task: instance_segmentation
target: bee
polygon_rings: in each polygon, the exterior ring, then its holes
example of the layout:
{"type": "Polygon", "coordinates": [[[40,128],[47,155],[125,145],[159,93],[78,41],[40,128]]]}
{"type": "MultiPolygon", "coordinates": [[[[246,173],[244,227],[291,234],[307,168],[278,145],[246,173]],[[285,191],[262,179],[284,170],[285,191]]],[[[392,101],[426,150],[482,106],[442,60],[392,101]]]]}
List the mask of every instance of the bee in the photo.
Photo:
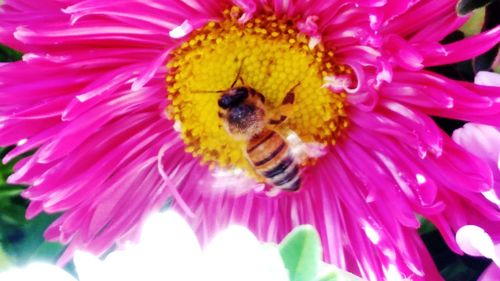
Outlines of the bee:
{"type": "Polygon", "coordinates": [[[221,93],[218,102],[219,110],[218,114],[222,121],[225,129],[235,139],[244,140],[246,145],[245,149],[247,158],[257,173],[266,179],[267,183],[280,190],[293,191],[299,190],[301,186],[301,173],[298,161],[294,156],[287,141],[274,128],[286,121],[288,114],[291,110],[295,100],[294,90],[300,83],[294,86],[285,96],[278,109],[279,114],[277,117],[271,114],[263,94],[245,84],[240,75],[241,66],[236,78],[229,89],[217,92],[221,93]],[[242,86],[234,86],[239,79],[242,86]]]}

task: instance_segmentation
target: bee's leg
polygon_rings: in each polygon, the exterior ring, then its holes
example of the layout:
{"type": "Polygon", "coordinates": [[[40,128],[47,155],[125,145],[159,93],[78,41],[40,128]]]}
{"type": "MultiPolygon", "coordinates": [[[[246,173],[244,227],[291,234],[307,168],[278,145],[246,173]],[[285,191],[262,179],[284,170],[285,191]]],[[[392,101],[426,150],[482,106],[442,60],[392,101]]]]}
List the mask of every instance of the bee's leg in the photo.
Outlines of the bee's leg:
{"type": "Polygon", "coordinates": [[[284,122],[291,113],[293,109],[293,107],[295,100],[295,93],[293,92],[296,87],[300,85],[300,81],[286,94],[278,110],[280,114],[278,118],[274,118],[269,120],[269,124],[274,125],[278,125],[284,122]]]}

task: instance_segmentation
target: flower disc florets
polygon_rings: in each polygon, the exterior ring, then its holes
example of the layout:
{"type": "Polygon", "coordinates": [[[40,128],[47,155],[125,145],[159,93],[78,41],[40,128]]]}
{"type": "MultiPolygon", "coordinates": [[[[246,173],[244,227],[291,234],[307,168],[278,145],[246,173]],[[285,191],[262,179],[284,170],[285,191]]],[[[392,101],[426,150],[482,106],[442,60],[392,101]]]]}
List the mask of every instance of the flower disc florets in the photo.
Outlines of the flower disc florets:
{"type": "Polygon", "coordinates": [[[297,28],[294,20],[278,18],[274,15],[261,15],[242,23],[238,22],[239,9],[225,11],[225,19],[217,22],[213,21],[193,32],[188,40],[172,52],[168,65],[169,73],[167,79],[170,104],[168,110],[169,116],[179,122],[183,139],[187,146],[187,150],[195,156],[200,156],[203,162],[222,167],[236,167],[251,170],[244,154],[244,141],[238,140],[227,133],[218,114],[219,109],[217,102],[221,94],[214,91],[228,90],[235,80],[241,67],[240,75],[245,84],[263,94],[270,109],[278,108],[286,94],[296,85],[300,83],[295,90],[295,100],[292,111],[287,120],[276,129],[285,137],[292,132],[298,135],[303,142],[311,142],[323,144],[333,144],[341,132],[347,125],[344,103],[345,97],[344,93],[334,93],[324,86],[324,78],[339,75],[350,75],[350,69],[335,62],[333,50],[328,50],[321,44],[317,44],[297,28]]]}

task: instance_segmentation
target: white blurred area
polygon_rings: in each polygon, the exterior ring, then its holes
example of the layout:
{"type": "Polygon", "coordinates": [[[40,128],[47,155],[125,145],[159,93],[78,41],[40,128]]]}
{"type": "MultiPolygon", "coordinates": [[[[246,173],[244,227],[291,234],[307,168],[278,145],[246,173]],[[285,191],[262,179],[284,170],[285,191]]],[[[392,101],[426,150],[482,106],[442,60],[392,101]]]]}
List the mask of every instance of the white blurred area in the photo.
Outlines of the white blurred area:
{"type": "Polygon", "coordinates": [[[68,273],[61,269],[53,265],[44,263],[33,263],[22,268],[15,268],[8,271],[0,273],[0,280],[3,281],[75,281],[77,280],[68,273]]]}
{"type": "Polygon", "coordinates": [[[15,268],[0,274],[0,281],[116,281],[163,281],[170,280],[181,281],[208,280],[227,281],[232,280],[247,281],[288,281],[289,277],[276,245],[262,245],[249,230],[241,226],[231,226],[217,235],[203,251],[194,233],[185,220],[178,214],[172,211],[166,212],[152,215],[147,221],[143,227],[139,243],[131,243],[101,259],[91,254],[83,252],[75,252],[74,262],[78,276],[78,280],[62,269],[50,264],[38,263],[31,264],[23,268],[15,268]]]}

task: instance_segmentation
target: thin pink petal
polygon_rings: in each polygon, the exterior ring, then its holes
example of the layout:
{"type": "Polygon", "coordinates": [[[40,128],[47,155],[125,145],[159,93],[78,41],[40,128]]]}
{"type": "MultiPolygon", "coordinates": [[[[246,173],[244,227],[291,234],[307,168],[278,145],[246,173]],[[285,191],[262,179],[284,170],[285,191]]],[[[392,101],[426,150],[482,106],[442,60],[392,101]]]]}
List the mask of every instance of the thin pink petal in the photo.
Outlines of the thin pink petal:
{"type": "Polygon", "coordinates": [[[463,61],[477,56],[487,51],[492,48],[500,42],[500,26],[496,27],[483,33],[469,37],[460,41],[444,45],[442,49],[437,49],[424,53],[424,63],[426,67],[431,66],[448,64],[463,61]]]}

